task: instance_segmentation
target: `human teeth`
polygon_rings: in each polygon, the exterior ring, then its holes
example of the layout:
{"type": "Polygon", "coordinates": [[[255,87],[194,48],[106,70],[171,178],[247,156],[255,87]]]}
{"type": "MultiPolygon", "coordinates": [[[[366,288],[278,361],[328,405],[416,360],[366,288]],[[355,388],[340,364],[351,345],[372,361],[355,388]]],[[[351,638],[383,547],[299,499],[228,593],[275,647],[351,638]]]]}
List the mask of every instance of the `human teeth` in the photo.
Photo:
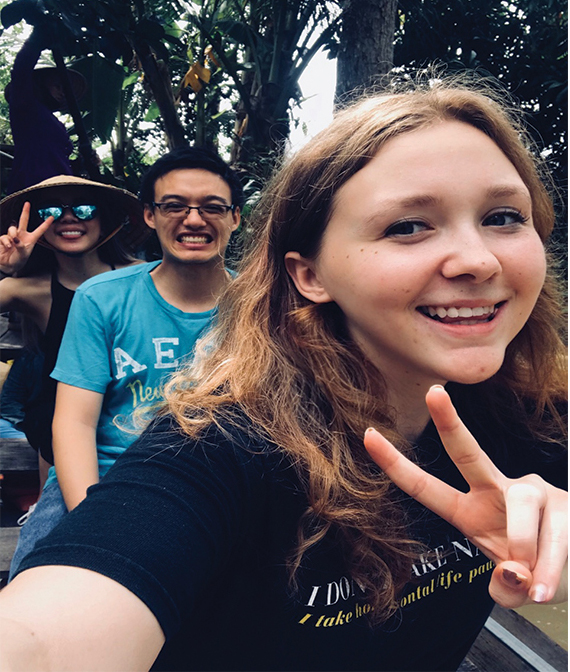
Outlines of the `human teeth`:
{"type": "Polygon", "coordinates": [[[78,237],[82,235],[82,231],[63,231],[65,232],[60,232],[61,237],[78,237]]]}
{"type": "Polygon", "coordinates": [[[422,309],[431,317],[448,318],[454,319],[459,318],[467,319],[476,317],[480,317],[494,313],[495,309],[495,305],[488,305],[486,306],[478,306],[473,308],[467,307],[458,307],[428,306],[422,309]]]}
{"type": "Polygon", "coordinates": [[[207,242],[207,238],[204,236],[195,236],[183,235],[185,236],[181,236],[181,241],[185,243],[203,244],[207,242]]]}

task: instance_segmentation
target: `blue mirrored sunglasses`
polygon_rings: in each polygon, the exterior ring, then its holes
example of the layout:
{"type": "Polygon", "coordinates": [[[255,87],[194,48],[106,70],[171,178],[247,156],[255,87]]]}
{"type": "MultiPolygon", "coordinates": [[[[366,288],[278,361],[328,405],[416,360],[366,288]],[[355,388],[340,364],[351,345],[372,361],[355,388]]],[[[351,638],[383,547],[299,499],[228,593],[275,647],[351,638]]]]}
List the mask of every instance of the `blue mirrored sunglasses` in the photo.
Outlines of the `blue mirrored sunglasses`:
{"type": "Polygon", "coordinates": [[[84,204],[82,205],[66,205],[48,206],[40,208],[37,211],[41,220],[45,221],[48,217],[53,216],[55,220],[61,218],[65,210],[69,208],[78,220],[87,221],[93,219],[97,213],[97,205],[90,205],[84,204]]]}

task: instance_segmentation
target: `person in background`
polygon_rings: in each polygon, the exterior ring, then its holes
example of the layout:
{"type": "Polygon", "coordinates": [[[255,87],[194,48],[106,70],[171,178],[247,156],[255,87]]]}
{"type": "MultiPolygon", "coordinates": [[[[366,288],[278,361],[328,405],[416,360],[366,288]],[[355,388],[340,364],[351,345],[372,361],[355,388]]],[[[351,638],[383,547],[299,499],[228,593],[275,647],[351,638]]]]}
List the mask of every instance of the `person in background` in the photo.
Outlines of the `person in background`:
{"type": "Polygon", "coordinates": [[[214,153],[200,148],[182,147],[159,158],[143,177],[140,193],[146,224],[156,232],[162,251],[162,260],[120,270],[91,279],[76,291],[52,379],[59,381],[53,427],[54,467],[50,471],[39,503],[22,530],[11,568],[11,574],[38,540],[47,534],[63,516],[84,498],[87,489],[98,481],[138,434],[129,420],[136,408],[156,404],[162,399],[162,381],[191,355],[196,340],[209,328],[216,317],[218,297],[230,282],[231,276],[225,265],[224,255],[231,235],[238,227],[243,199],[241,186],[234,172],[214,153]]]}
{"type": "Polygon", "coordinates": [[[220,301],[219,324],[200,345],[192,367],[181,370],[166,387],[164,410],[68,517],[21,563],[20,572],[0,595],[4,618],[3,669],[192,670],[454,670],[459,666],[496,602],[508,608],[566,600],[567,524],[563,411],[567,373],[559,297],[544,248],[554,222],[553,207],[517,120],[489,95],[454,81],[434,80],[414,90],[376,95],[338,113],[331,125],[288,160],[267,189],[255,220],[255,246],[220,301]]]}
{"type": "Polygon", "coordinates": [[[28,348],[23,348],[16,358],[9,366],[7,375],[2,383],[0,395],[0,438],[10,438],[25,439],[25,433],[22,431],[26,405],[39,394],[41,387],[41,374],[43,362],[43,356],[41,352],[32,350],[28,348]]]}
{"type": "MultiPolygon", "coordinates": [[[[42,51],[49,46],[46,37],[50,34],[46,25],[35,28],[16,56],[11,74],[11,79],[5,91],[5,97],[9,104],[10,120],[14,146],[14,153],[7,193],[16,192],[54,176],[73,173],[70,157],[73,151],[73,145],[64,125],[53,112],[65,109],[67,104],[59,74],[55,67],[35,68],[42,51]]],[[[68,74],[75,97],[79,100],[86,90],[86,80],[78,71],[67,69],[68,74]]]]}
{"type": "Polygon", "coordinates": [[[49,376],[55,364],[72,299],[78,286],[90,277],[114,269],[129,266],[137,261],[131,254],[145,239],[147,232],[138,198],[126,190],[68,175],[53,177],[14,193],[0,201],[0,312],[17,311],[25,316],[26,339],[41,350],[44,356],[41,391],[26,404],[23,428],[30,444],[40,453],[40,475],[45,482],[49,465],[53,463],[51,436],[56,384],[49,376]]]}

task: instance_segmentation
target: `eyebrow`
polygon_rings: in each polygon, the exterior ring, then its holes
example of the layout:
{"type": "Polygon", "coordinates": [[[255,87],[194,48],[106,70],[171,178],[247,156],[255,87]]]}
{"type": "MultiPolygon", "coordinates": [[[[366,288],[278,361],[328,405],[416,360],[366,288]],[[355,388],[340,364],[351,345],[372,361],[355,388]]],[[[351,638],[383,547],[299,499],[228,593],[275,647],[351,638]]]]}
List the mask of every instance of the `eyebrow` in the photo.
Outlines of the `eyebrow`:
{"type": "MultiPolygon", "coordinates": [[[[428,194],[423,195],[419,194],[401,199],[388,199],[381,204],[384,211],[389,211],[390,209],[397,208],[432,207],[437,205],[440,203],[440,199],[428,194]]],[[[365,224],[372,223],[376,220],[378,214],[375,212],[366,219],[365,224]]]]}
{"type": "Polygon", "coordinates": [[[506,197],[517,196],[525,198],[530,201],[532,200],[529,193],[528,189],[515,186],[506,185],[504,186],[499,186],[490,188],[487,192],[487,195],[492,198],[501,198],[506,197]]]}
{"type": "Polygon", "coordinates": [[[436,205],[442,200],[430,195],[418,195],[398,200],[390,201],[390,205],[396,205],[404,207],[426,207],[436,205]]]}
{"type": "MultiPolygon", "coordinates": [[[[427,194],[420,194],[400,199],[388,199],[381,204],[384,211],[388,211],[393,208],[413,208],[432,207],[436,206],[441,202],[440,198],[427,194]]],[[[532,200],[527,189],[514,185],[503,185],[499,186],[491,187],[485,192],[485,196],[490,199],[497,199],[513,197],[522,197],[532,205],[532,200]]],[[[373,224],[379,214],[373,213],[364,221],[364,225],[373,224]]]]}
{"type": "MultiPolygon", "coordinates": [[[[227,204],[226,199],[218,195],[212,194],[203,197],[202,202],[210,201],[215,200],[219,201],[224,204],[227,204]]],[[[187,198],[178,194],[165,194],[162,196],[162,200],[169,199],[175,199],[184,202],[188,200],[187,198]]]]}
{"type": "MultiPolygon", "coordinates": [[[[385,209],[396,207],[410,208],[411,207],[427,207],[439,205],[441,199],[428,194],[420,194],[400,199],[388,199],[382,204],[385,209]]],[[[489,188],[485,193],[487,198],[507,198],[513,196],[517,196],[525,198],[529,201],[531,200],[528,190],[514,185],[503,185],[489,188]]]]}

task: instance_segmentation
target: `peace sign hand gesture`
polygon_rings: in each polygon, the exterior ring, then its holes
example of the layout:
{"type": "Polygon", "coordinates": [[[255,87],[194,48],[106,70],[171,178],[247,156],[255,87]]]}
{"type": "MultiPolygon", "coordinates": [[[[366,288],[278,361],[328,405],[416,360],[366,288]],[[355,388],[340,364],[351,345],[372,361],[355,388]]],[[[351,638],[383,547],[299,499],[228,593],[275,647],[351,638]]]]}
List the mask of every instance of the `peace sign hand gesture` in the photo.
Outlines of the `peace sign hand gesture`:
{"type": "Polygon", "coordinates": [[[534,474],[511,480],[501,473],[480,447],[458,416],[445,389],[434,385],[425,396],[428,408],[447,452],[470,486],[469,492],[463,493],[434,477],[406,458],[375,429],[366,430],[364,442],[369,454],[397,486],[458,529],[497,565],[493,571],[489,591],[494,600],[504,607],[513,608],[532,602],[559,602],[567,599],[566,567],[568,551],[567,493],[549,484],[534,474]]]}
{"type": "Polygon", "coordinates": [[[17,227],[13,225],[9,227],[5,235],[0,236],[0,270],[6,274],[11,275],[21,269],[27,261],[35,245],[54,221],[54,217],[49,217],[33,231],[28,232],[28,226],[30,214],[30,202],[25,202],[21,214],[17,227]]]}

